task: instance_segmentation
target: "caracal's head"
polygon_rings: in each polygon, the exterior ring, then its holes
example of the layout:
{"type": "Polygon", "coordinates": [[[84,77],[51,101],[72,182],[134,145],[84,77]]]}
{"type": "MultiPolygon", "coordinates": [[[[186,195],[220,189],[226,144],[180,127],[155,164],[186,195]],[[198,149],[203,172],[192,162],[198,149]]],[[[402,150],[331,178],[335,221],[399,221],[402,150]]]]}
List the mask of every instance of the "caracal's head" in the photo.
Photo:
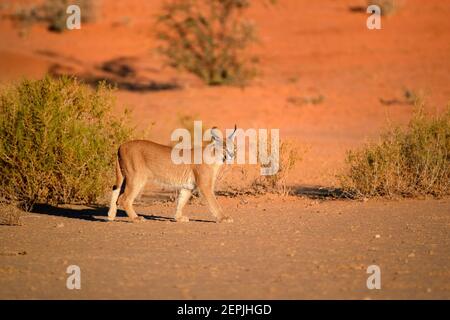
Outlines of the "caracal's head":
{"type": "Polygon", "coordinates": [[[225,161],[230,162],[234,160],[236,152],[234,141],[237,129],[237,126],[235,125],[234,131],[229,135],[223,138],[221,132],[215,127],[212,128],[211,131],[212,140],[216,151],[219,151],[219,155],[224,157],[221,159],[224,163],[225,161]]]}

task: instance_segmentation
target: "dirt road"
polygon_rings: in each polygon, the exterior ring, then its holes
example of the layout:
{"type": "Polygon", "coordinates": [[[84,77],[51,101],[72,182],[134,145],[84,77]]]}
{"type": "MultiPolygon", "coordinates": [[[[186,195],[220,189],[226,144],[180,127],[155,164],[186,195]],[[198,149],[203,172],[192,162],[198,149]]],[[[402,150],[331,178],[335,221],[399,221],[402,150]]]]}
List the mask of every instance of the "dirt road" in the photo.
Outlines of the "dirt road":
{"type": "Polygon", "coordinates": [[[414,298],[450,298],[450,199],[439,200],[377,201],[360,202],[344,201],[320,201],[296,197],[279,198],[267,196],[259,198],[220,198],[223,207],[236,221],[232,224],[213,224],[206,207],[196,201],[185,209],[192,220],[188,223],[175,223],[171,221],[173,203],[139,206],[138,212],[147,218],[141,223],[128,223],[123,215],[117,222],[105,223],[106,210],[81,207],[65,208],[40,208],[22,218],[23,225],[18,227],[0,226],[0,298],[89,299],[121,298],[128,299],[270,299],[353,298],[357,299],[414,298]],[[81,269],[81,290],[68,290],[66,286],[68,265],[78,265],[81,269]],[[381,270],[381,290],[367,290],[367,267],[371,265],[378,265],[381,270]]]}

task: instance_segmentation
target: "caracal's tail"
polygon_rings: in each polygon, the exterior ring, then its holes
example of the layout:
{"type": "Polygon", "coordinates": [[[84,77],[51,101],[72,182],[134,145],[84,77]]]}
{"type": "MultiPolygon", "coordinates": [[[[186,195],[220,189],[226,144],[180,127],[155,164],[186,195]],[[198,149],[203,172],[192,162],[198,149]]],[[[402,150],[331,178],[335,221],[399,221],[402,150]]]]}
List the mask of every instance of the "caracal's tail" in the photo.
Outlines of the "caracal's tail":
{"type": "Polygon", "coordinates": [[[115,219],[117,211],[117,201],[119,197],[122,185],[124,181],[124,177],[120,166],[119,158],[119,154],[118,152],[116,159],[116,182],[112,189],[112,193],[109,211],[108,212],[108,219],[109,221],[113,221],[115,219]]]}

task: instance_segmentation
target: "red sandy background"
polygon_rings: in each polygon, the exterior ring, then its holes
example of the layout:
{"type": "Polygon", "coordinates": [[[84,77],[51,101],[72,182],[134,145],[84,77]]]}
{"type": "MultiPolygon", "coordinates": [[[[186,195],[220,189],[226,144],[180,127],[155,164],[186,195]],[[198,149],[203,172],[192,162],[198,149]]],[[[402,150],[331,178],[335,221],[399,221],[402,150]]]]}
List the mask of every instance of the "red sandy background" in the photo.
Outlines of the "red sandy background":
{"type": "Polygon", "coordinates": [[[157,43],[154,36],[154,19],[163,1],[102,1],[97,23],[83,24],[81,30],[67,31],[61,34],[47,32],[45,25],[34,25],[23,37],[6,18],[0,21],[0,81],[4,83],[24,77],[41,77],[51,68],[81,75],[104,75],[97,69],[105,62],[120,58],[137,73],[132,80],[142,83],[153,82],[157,84],[176,83],[183,87],[179,90],[133,92],[129,90],[121,90],[117,93],[119,104],[129,106],[133,111],[135,123],[142,129],[153,124],[149,137],[161,143],[169,143],[170,131],[180,126],[180,118],[187,117],[202,120],[205,125],[231,128],[236,122],[240,128],[280,128],[282,137],[294,138],[307,148],[303,160],[289,179],[292,184],[332,186],[336,184],[335,174],[341,169],[346,149],[358,146],[368,138],[376,137],[387,124],[406,123],[412,112],[412,106],[404,104],[384,105],[379,100],[402,100],[405,89],[424,95],[431,111],[442,110],[450,99],[450,1],[436,1],[407,0],[396,14],[382,19],[382,30],[367,30],[366,25],[367,13],[350,10],[366,3],[361,0],[322,1],[292,0],[281,0],[274,6],[265,6],[256,2],[248,14],[258,27],[261,42],[250,50],[260,55],[262,75],[246,88],[222,87],[207,87],[190,75],[177,72],[166,66],[156,52],[157,43]],[[297,105],[299,99],[324,95],[324,101],[317,105],[297,105]]]}
{"type": "MultiPolygon", "coordinates": [[[[0,298],[139,299],[278,299],[320,298],[335,299],[408,299],[421,298],[448,299],[450,295],[449,242],[449,199],[389,201],[380,199],[362,202],[344,200],[324,201],[305,197],[268,194],[264,196],[218,197],[223,209],[234,218],[234,224],[213,224],[207,208],[194,199],[184,210],[191,219],[190,224],[172,223],[174,204],[139,200],[135,210],[146,219],[144,223],[127,223],[123,216],[115,223],[104,223],[107,209],[78,206],[37,208],[24,216],[22,227],[0,227],[0,298]],[[82,272],[82,290],[66,290],[66,267],[71,264],[80,265],[82,272]],[[382,268],[382,290],[368,290],[366,268],[373,263],[382,268]]],[[[41,78],[46,72],[69,73],[86,78],[108,78],[139,87],[152,84],[154,88],[175,83],[182,87],[176,90],[122,90],[117,91],[118,111],[126,106],[133,110],[133,121],[141,130],[150,126],[149,139],[168,144],[173,129],[180,127],[183,119],[202,120],[206,126],[253,128],[279,128],[283,139],[294,139],[306,153],[287,182],[300,187],[337,186],[336,174],[343,168],[346,150],[360,146],[368,139],[376,138],[387,124],[406,124],[414,108],[406,103],[382,104],[379,99],[402,102],[405,91],[423,94],[430,112],[441,112],[450,99],[450,0],[403,0],[403,7],[392,16],[382,19],[382,30],[367,30],[366,25],[367,13],[350,9],[365,6],[366,0],[279,0],[275,6],[254,5],[248,14],[259,28],[260,44],[250,49],[261,56],[261,76],[247,87],[207,87],[194,77],[165,66],[155,51],[154,19],[163,1],[128,0],[124,1],[103,0],[98,21],[61,34],[48,32],[43,24],[21,33],[7,18],[0,17],[0,85],[6,85],[23,77],[41,78]],[[129,77],[122,77],[100,70],[104,63],[134,71],[129,77]],[[321,104],[302,105],[297,101],[322,95],[325,99],[321,104]]],[[[9,1],[0,2],[17,6],[37,1],[9,1]]]]}

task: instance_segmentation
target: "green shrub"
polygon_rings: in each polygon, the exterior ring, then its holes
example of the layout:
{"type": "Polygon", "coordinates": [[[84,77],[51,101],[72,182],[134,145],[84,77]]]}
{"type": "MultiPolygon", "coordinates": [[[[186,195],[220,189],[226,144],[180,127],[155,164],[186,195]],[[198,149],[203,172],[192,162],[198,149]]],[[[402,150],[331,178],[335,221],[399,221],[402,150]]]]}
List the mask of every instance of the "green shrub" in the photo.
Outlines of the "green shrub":
{"type": "Polygon", "coordinates": [[[131,131],[126,124],[126,115],[119,117],[112,116],[111,111],[115,103],[111,89],[104,84],[99,84],[98,88],[94,90],[72,78],[54,79],[47,77],[41,80],[24,80],[15,86],[4,88],[0,93],[0,183],[1,198],[22,203],[24,208],[28,210],[36,203],[58,204],[63,203],[91,203],[96,201],[111,183],[112,168],[118,145],[130,137],[131,131]]]}
{"type": "Polygon", "coordinates": [[[248,57],[244,52],[248,45],[256,40],[254,26],[241,15],[250,5],[250,0],[171,0],[164,5],[162,14],[158,16],[157,33],[163,45],[158,49],[165,57],[171,66],[184,69],[196,75],[210,85],[233,84],[244,84],[256,74],[255,57],[248,57]]]}
{"type": "Polygon", "coordinates": [[[450,191],[450,106],[443,115],[433,117],[425,115],[422,105],[416,109],[412,119],[406,129],[394,128],[383,134],[379,142],[366,144],[362,149],[355,151],[350,151],[347,158],[348,170],[340,179],[344,190],[353,195],[360,197],[384,196],[389,197],[411,197],[428,195],[439,196],[448,195],[450,191]]]}

